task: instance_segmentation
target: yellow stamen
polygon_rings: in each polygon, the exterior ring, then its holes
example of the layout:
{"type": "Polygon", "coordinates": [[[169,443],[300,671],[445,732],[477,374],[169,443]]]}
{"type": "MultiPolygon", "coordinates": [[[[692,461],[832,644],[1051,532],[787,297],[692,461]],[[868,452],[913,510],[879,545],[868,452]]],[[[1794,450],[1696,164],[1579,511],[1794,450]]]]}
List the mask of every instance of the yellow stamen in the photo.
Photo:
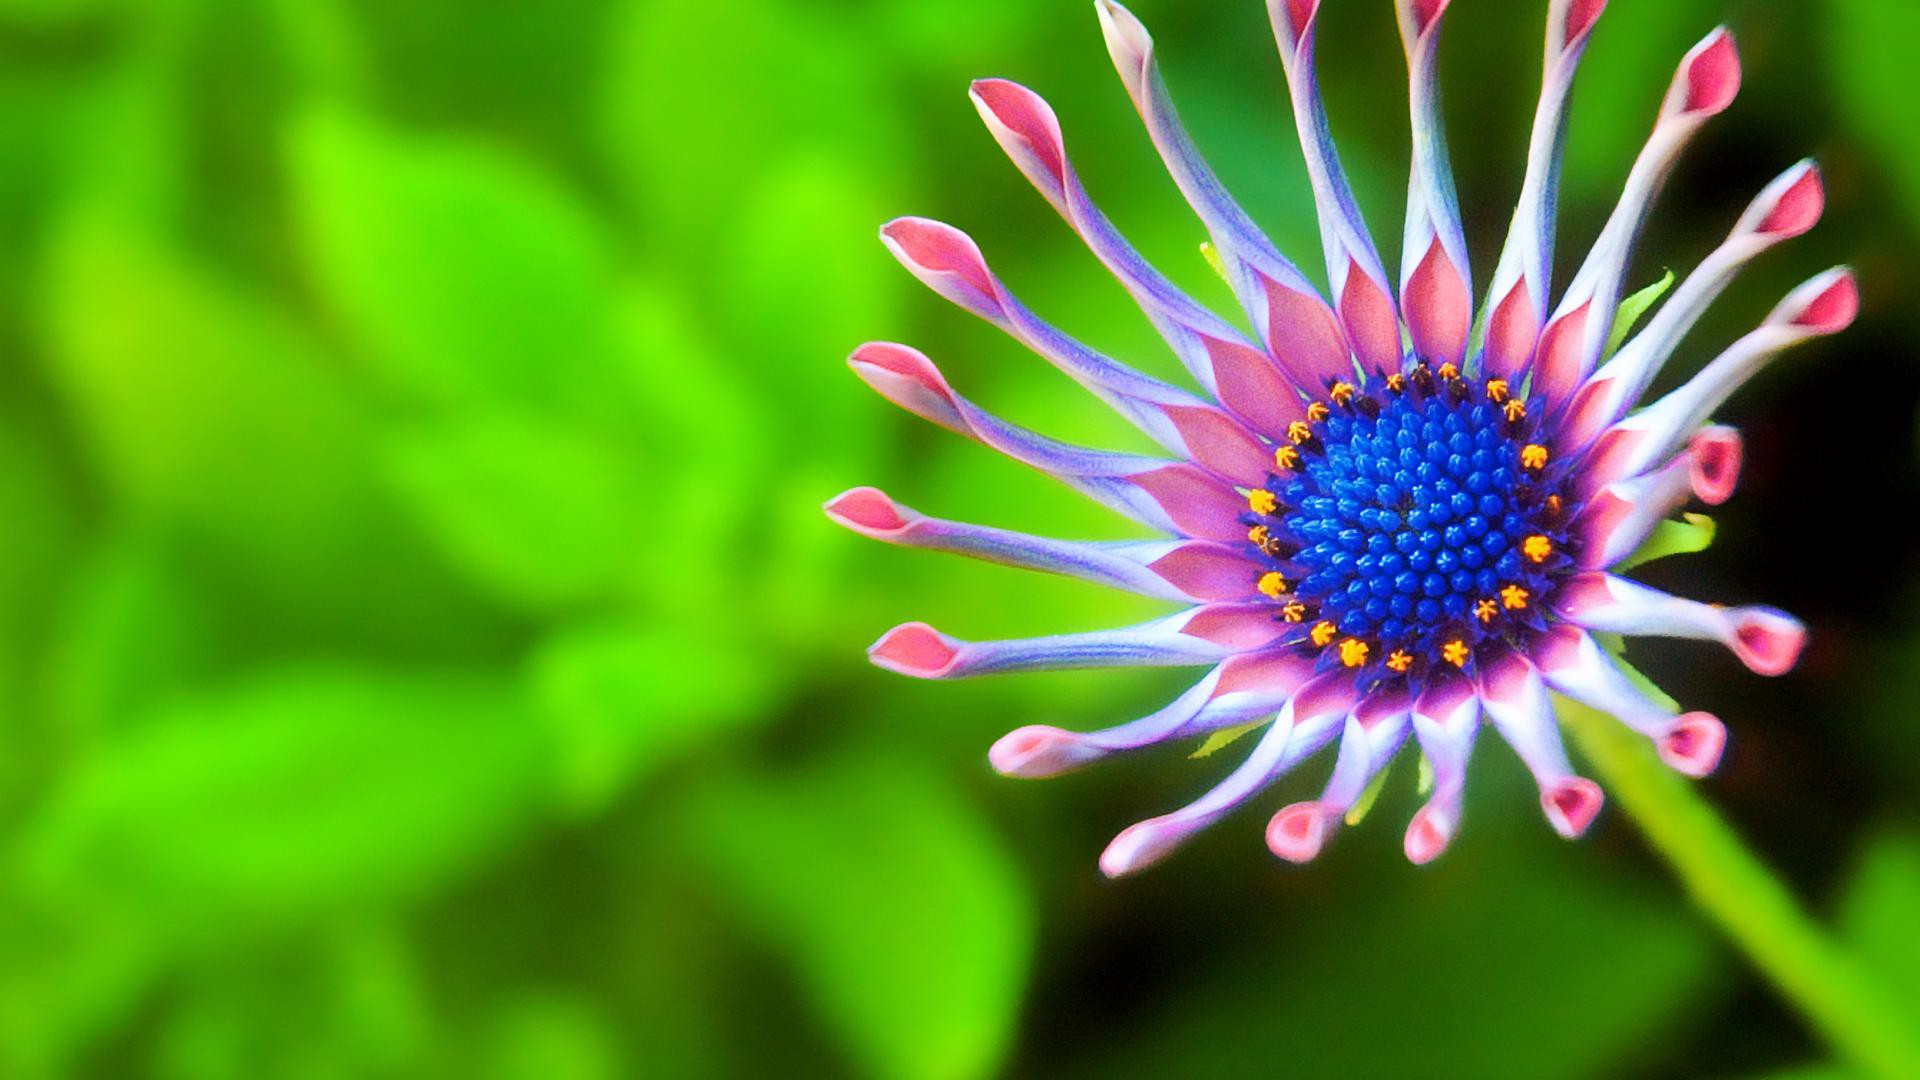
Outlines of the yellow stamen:
{"type": "Polygon", "coordinates": [[[1483,598],[1476,602],[1475,611],[1476,617],[1483,623],[1490,623],[1496,616],[1499,610],[1499,604],[1492,598],[1483,598]]]}
{"type": "Polygon", "coordinates": [[[1282,445],[1275,450],[1274,458],[1276,465],[1280,470],[1287,471],[1298,470],[1302,459],[1300,453],[1293,445],[1282,445]]]}
{"type": "Polygon", "coordinates": [[[1538,470],[1544,467],[1549,459],[1549,453],[1545,446],[1538,444],[1528,444],[1521,449],[1520,462],[1526,470],[1538,470]]]}
{"type": "Polygon", "coordinates": [[[1449,362],[1445,362],[1437,369],[1437,373],[1440,378],[1447,381],[1455,380],[1459,374],[1459,370],[1456,364],[1449,362]]]}
{"type": "Polygon", "coordinates": [[[1271,537],[1269,529],[1263,525],[1256,525],[1247,533],[1247,538],[1253,545],[1264,549],[1271,537]]]}
{"type": "Polygon", "coordinates": [[[1310,639],[1314,645],[1324,647],[1332,640],[1337,633],[1337,627],[1333,622],[1324,620],[1315,624],[1310,633],[1310,639]]]}
{"type": "Polygon", "coordinates": [[[1335,382],[1330,389],[1330,395],[1334,402],[1344,407],[1350,403],[1355,395],[1357,389],[1352,385],[1345,382],[1335,382]]]}
{"type": "Polygon", "coordinates": [[[1404,392],[1406,385],[1406,377],[1400,373],[1394,373],[1387,376],[1386,380],[1386,384],[1389,390],[1396,394],[1404,392]]]}
{"type": "Polygon", "coordinates": [[[1251,510],[1260,514],[1273,514],[1278,506],[1278,500],[1271,492],[1263,488],[1252,489],[1248,494],[1248,504],[1251,510]]]}
{"type": "Polygon", "coordinates": [[[1338,648],[1341,661],[1345,667],[1359,667],[1366,663],[1371,648],[1366,642],[1350,638],[1341,642],[1338,648]]]}
{"type": "Polygon", "coordinates": [[[1288,424],[1287,435],[1290,441],[1297,445],[1302,444],[1313,438],[1313,432],[1311,426],[1306,422],[1299,419],[1288,424]]]}
{"type": "Polygon", "coordinates": [[[1413,656],[1404,650],[1395,649],[1385,660],[1386,667],[1397,673],[1403,673],[1409,670],[1413,662],[1413,656]]]}
{"type": "Polygon", "coordinates": [[[1323,421],[1330,415],[1330,408],[1325,402],[1314,401],[1307,406],[1306,415],[1309,422],[1316,423],[1323,421]]]}
{"type": "Polygon", "coordinates": [[[1455,639],[1444,644],[1441,652],[1443,660],[1463,669],[1472,652],[1462,639],[1455,639]]]}
{"type": "Polygon", "coordinates": [[[1501,589],[1500,594],[1503,606],[1510,610],[1523,610],[1528,606],[1529,592],[1524,588],[1516,584],[1509,584],[1501,589]]]}
{"type": "Polygon", "coordinates": [[[1512,423],[1518,423],[1526,418],[1527,411],[1524,403],[1515,397],[1507,401],[1504,407],[1504,413],[1506,420],[1512,423]]]}
{"type": "Polygon", "coordinates": [[[1269,571],[1261,576],[1257,584],[1258,590],[1269,597],[1277,600],[1290,589],[1290,584],[1282,573],[1275,571],[1269,571]]]}
{"type": "Polygon", "coordinates": [[[1545,502],[1545,506],[1549,513],[1555,515],[1560,514],[1563,508],[1563,501],[1560,495],[1554,494],[1548,496],[1545,502]]]}
{"type": "Polygon", "coordinates": [[[1497,404],[1505,403],[1509,397],[1510,389],[1508,381],[1504,379],[1496,378],[1488,381],[1486,388],[1486,394],[1490,402],[1497,404]]]}
{"type": "Polygon", "coordinates": [[[1288,602],[1283,608],[1281,613],[1283,620],[1289,623],[1298,623],[1303,622],[1307,612],[1307,606],[1301,601],[1296,600],[1288,602]]]}
{"type": "Polygon", "coordinates": [[[1544,562],[1553,551],[1552,541],[1547,536],[1537,534],[1526,537],[1523,541],[1521,547],[1521,552],[1527,559],[1536,564],[1544,562]]]}

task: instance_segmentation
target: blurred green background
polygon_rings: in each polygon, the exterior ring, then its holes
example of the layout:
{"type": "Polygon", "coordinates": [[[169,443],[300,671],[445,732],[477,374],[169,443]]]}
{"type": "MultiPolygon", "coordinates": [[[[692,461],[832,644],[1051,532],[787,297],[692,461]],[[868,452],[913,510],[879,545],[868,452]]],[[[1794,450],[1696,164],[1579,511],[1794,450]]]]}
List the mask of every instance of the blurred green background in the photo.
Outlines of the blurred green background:
{"type": "MultiPolygon", "coordinates": [[[[1827,1053],[1701,917],[1617,810],[1571,846],[1539,822],[1524,772],[1492,743],[1476,763],[1463,835],[1440,864],[1411,869],[1398,849],[1414,799],[1405,762],[1372,818],[1307,869],[1278,865],[1259,840],[1267,813],[1320,784],[1321,762],[1137,881],[1103,881],[1093,859],[1119,827],[1186,802],[1227,767],[1172,748],[1043,785],[993,777],[984,748],[1020,722],[1102,727],[1159,706],[1182,673],[1059,674],[936,686],[873,671],[861,649],[890,623],[920,617],[964,637],[1018,636],[1135,621],[1156,608],[1080,585],[870,544],[827,525],[817,506],[842,488],[874,482],[927,512],[1065,536],[1123,536],[1116,522],[1047,481],[899,413],[848,378],[841,358],[868,337],[918,343],[975,399],[1068,439],[1137,446],[1088,396],[1001,336],[918,289],[874,239],[885,218],[928,213],[969,229],[1014,290],[1074,334],[1156,373],[1175,370],[1144,321],[987,139],[964,95],[969,77],[1005,74],[1050,97],[1092,192],[1155,260],[1206,300],[1229,306],[1195,249],[1203,234],[1157,166],[1082,0],[3,0],[0,17],[0,1075],[188,1078],[1041,1075],[1760,1076],[1821,1064],[1827,1053]]],[[[1888,984],[1920,1000],[1920,732],[1920,564],[1913,539],[1920,129],[1913,121],[1920,9],[1902,0],[1615,0],[1588,53],[1567,154],[1561,282],[1600,224],[1683,50],[1722,18],[1741,38],[1748,84],[1675,175],[1633,275],[1689,268],[1768,178],[1810,151],[1827,165],[1831,211],[1818,232],[1751,270],[1669,372],[1683,376],[1814,270],[1845,259],[1862,269],[1868,312],[1848,336],[1793,353],[1727,410],[1750,435],[1750,472],[1713,552],[1647,568],[1664,588],[1795,609],[1816,633],[1801,671],[1767,684],[1705,647],[1635,653],[1683,701],[1726,717],[1735,741],[1706,792],[1888,984]]],[[[1260,5],[1140,2],[1185,117],[1239,196],[1312,274],[1317,231],[1260,5]]],[[[1471,239],[1484,281],[1519,184],[1544,4],[1459,2],[1442,52],[1446,105],[1471,239]]],[[[1383,249],[1395,254],[1406,172],[1404,67],[1386,1],[1328,3],[1320,45],[1334,127],[1383,249]]]]}

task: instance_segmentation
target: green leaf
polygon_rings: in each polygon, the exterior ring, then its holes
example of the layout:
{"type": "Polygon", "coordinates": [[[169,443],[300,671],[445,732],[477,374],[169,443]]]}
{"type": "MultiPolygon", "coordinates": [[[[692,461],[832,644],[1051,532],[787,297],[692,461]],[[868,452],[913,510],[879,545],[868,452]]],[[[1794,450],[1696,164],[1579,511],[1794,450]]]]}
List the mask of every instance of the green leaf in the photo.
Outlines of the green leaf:
{"type": "Polygon", "coordinates": [[[250,950],[216,954],[188,963],[162,1010],[152,1053],[153,1075],[162,1080],[246,1080],[264,1076],[404,1076],[430,1072],[431,1023],[420,961],[394,921],[349,919],[349,925],[250,950]],[[300,1016],[300,1024],[285,1023],[287,1015],[300,1016]]]}
{"type": "Polygon", "coordinates": [[[667,758],[762,715],[771,687],[767,667],[735,644],[704,641],[679,630],[611,625],[568,629],[543,642],[535,652],[527,672],[532,696],[541,717],[551,728],[562,805],[577,813],[597,812],[667,758]]]}
{"type": "MultiPolygon", "coordinates": [[[[0,506],[5,506],[9,524],[0,533],[0,709],[0,745],[24,746],[26,732],[13,725],[39,727],[38,710],[22,710],[16,704],[40,693],[49,624],[55,620],[76,560],[81,536],[80,493],[75,491],[59,443],[65,441],[48,429],[51,419],[10,407],[0,407],[0,506]]],[[[30,751],[9,755],[0,752],[0,792],[8,789],[7,779],[17,770],[32,771],[30,751]]]]}
{"type": "Polygon", "coordinates": [[[1672,555],[1702,552],[1712,545],[1716,534],[1716,521],[1709,515],[1685,512],[1680,521],[1662,520],[1645,541],[1615,567],[1615,571],[1623,571],[1645,563],[1672,555]]]}
{"type": "Polygon", "coordinates": [[[1199,747],[1189,754],[1189,758],[1196,760],[1206,758],[1237,740],[1244,735],[1267,724],[1268,720],[1257,720],[1214,731],[1209,734],[1199,747]]]}
{"type": "MultiPolygon", "coordinates": [[[[901,116],[904,100],[887,76],[886,55],[846,16],[770,0],[708,0],[699,4],[626,0],[611,12],[599,122],[607,159],[651,233],[664,237],[667,265],[694,265],[722,273],[738,255],[773,249],[773,244],[715,244],[715,236],[738,220],[738,207],[770,166],[798,151],[841,163],[857,178],[896,174],[907,140],[901,116]],[[806,93],[782,92],[803,85],[806,93]]],[[[795,227],[806,228],[815,214],[791,203],[786,216],[795,227]]],[[[862,239],[871,246],[872,226],[883,216],[869,218],[862,239]]],[[[848,288],[841,295],[857,303],[860,292],[848,288]]]]}
{"type": "Polygon", "coordinates": [[[614,591],[644,539],[643,502],[625,456],[614,446],[568,427],[496,413],[418,425],[395,436],[389,445],[388,474],[401,499],[451,563],[497,599],[535,613],[553,612],[607,597],[614,591]]]}
{"type": "Polygon", "coordinates": [[[189,560],[203,608],[217,622],[245,626],[242,640],[257,649],[296,641],[302,648],[391,647],[408,656],[431,650],[441,659],[484,632],[487,616],[431,563],[378,484],[374,416],[351,377],[297,324],[263,296],[181,254],[160,238],[127,224],[121,213],[86,204],[60,220],[51,241],[45,287],[48,378],[115,517],[140,531],[163,537],[189,560]],[[102,317],[102,297],[112,297],[112,317],[102,317]]]}
{"type": "Polygon", "coordinates": [[[154,701],[178,691],[192,679],[213,669],[222,643],[208,606],[176,544],[149,532],[107,536],[76,575],[54,635],[48,678],[51,711],[68,738],[84,744],[154,701]]]}
{"type": "Polygon", "coordinates": [[[612,283],[611,255],[601,227],[561,185],[534,164],[482,142],[404,137],[344,108],[314,108],[293,123],[286,155],[303,255],[319,292],[388,385],[431,403],[461,405],[506,403],[563,411],[588,410],[602,391],[612,330],[607,306],[612,283]]]}
{"type": "Polygon", "coordinates": [[[1903,203],[1909,227],[1920,226],[1920,140],[1914,139],[1910,103],[1913,80],[1913,43],[1920,39],[1920,6],[1876,0],[1833,0],[1822,7],[1825,34],[1819,35],[1829,48],[1829,59],[1821,66],[1835,81],[1837,116],[1854,129],[1890,180],[1893,191],[1903,203]]]}
{"type": "Polygon", "coordinates": [[[227,545],[226,555],[281,579],[324,574],[366,523],[368,494],[356,451],[368,440],[369,417],[315,343],[261,299],[192,263],[111,215],[83,209],[63,220],[54,240],[49,270],[50,377],[72,413],[89,457],[125,510],[134,516],[180,522],[227,545]],[[102,297],[112,297],[112,317],[102,317],[102,297]]]}
{"type": "Polygon", "coordinates": [[[20,871],[33,897],[109,897],[127,917],[167,928],[175,938],[229,940],[346,907],[390,903],[419,894],[479,865],[528,824],[537,808],[545,774],[543,741],[506,685],[483,679],[410,677],[337,667],[286,667],[176,702],[118,735],[71,769],[21,831],[20,871]]]}
{"type": "Polygon", "coordinates": [[[1660,279],[1625,298],[1619,305],[1603,355],[1610,356],[1618,350],[1637,323],[1645,314],[1674,284],[1675,274],[1668,268],[1660,279]]]}
{"type": "Polygon", "coordinates": [[[1920,937],[1914,933],[1914,914],[1920,910],[1920,840],[1908,833],[1885,833],[1870,840],[1842,897],[1839,910],[1840,933],[1861,963],[1884,981],[1895,999],[1910,1003],[1919,1025],[1920,1004],[1920,937]]]}
{"type": "Polygon", "coordinates": [[[621,1065],[621,1026],[601,1011],[592,1000],[579,995],[550,992],[524,992],[497,1009],[485,1037],[478,1075],[513,1080],[539,1077],[554,1080],[607,1080],[634,1075],[634,1071],[621,1065]]]}
{"type": "Polygon", "coordinates": [[[864,1071],[874,1076],[952,1080],[993,1074],[1012,1035],[1034,933],[1034,914],[1015,867],[992,829],[948,783],[897,757],[841,758],[793,772],[735,775],[715,783],[693,803],[687,841],[723,885],[723,899],[761,935],[789,957],[808,999],[864,1071]]]}

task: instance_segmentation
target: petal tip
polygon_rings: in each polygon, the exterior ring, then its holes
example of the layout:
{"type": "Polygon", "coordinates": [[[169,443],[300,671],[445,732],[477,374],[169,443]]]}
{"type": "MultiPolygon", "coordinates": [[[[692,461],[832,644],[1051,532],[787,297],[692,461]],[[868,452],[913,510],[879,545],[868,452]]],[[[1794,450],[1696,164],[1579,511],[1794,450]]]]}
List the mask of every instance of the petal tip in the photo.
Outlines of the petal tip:
{"type": "Polygon", "coordinates": [[[989,762],[996,772],[1008,777],[1032,779],[1052,777],[1085,763],[1085,755],[1078,752],[1081,736],[1056,727],[1044,725],[1028,725],[1008,733],[996,741],[988,752],[989,762]]]}
{"type": "Polygon", "coordinates": [[[1743,463],[1743,439],[1733,428],[1709,428],[1696,436],[1690,445],[1690,482],[1693,493],[1707,505],[1719,505],[1727,501],[1735,491],[1743,463]]]}
{"type": "Polygon", "coordinates": [[[1741,64],[1735,39],[1730,29],[1723,25],[1715,29],[1691,51],[1683,67],[1684,96],[1681,112],[1705,116],[1717,114],[1729,106],[1739,90],[1742,76],[1741,64]]]}
{"type": "Polygon", "coordinates": [[[1658,753],[1668,766],[1689,777],[1700,778],[1713,772],[1721,760],[1727,740],[1725,725],[1716,717],[1707,712],[1691,712],[1678,717],[1671,728],[1658,739],[1658,753]]]}
{"type": "Polygon", "coordinates": [[[856,532],[869,535],[894,533],[904,528],[907,522],[891,498],[875,487],[857,487],[837,495],[823,505],[823,510],[829,519],[856,532]]]}
{"type": "Polygon", "coordinates": [[[1766,215],[1758,227],[1760,233],[1780,239],[1790,239],[1804,234],[1817,224],[1825,210],[1825,196],[1823,176],[1816,162],[1807,159],[1797,164],[1783,176],[1784,186],[1780,189],[1766,215]]]}
{"type": "Polygon", "coordinates": [[[1297,42],[1309,32],[1319,6],[1319,0],[1267,0],[1270,14],[1277,27],[1283,29],[1292,42],[1297,42]]]}
{"type": "Polygon", "coordinates": [[[1139,19],[1123,5],[1112,0],[1095,0],[1095,9],[1111,52],[1118,63],[1124,56],[1136,64],[1143,64],[1152,51],[1152,39],[1139,19]]]}
{"type": "Polygon", "coordinates": [[[1408,827],[1403,846],[1406,857],[1415,865],[1423,865],[1432,861],[1444,852],[1450,843],[1456,824],[1451,815],[1439,808],[1430,804],[1417,812],[1408,827]]]}
{"type": "Polygon", "coordinates": [[[1551,826],[1564,838],[1575,839],[1582,835],[1592,823],[1604,802],[1604,796],[1598,784],[1585,778],[1573,777],[1555,784],[1541,795],[1542,808],[1551,826]]]}
{"type": "Polygon", "coordinates": [[[1270,821],[1265,834],[1268,847],[1278,858],[1298,864],[1309,862],[1319,854],[1329,834],[1329,825],[1338,811],[1319,802],[1304,802],[1291,805],[1278,812],[1270,821]]]}
{"type": "Polygon", "coordinates": [[[869,648],[868,655],[871,662],[884,669],[918,678],[939,678],[949,673],[958,654],[958,649],[944,635],[925,623],[915,622],[900,625],[888,631],[869,648]]]}
{"type": "Polygon", "coordinates": [[[1165,818],[1154,818],[1130,826],[1117,835],[1100,856],[1099,866],[1103,874],[1112,880],[1136,873],[1156,863],[1172,850],[1184,834],[1180,830],[1169,828],[1165,818]]]}
{"type": "Polygon", "coordinates": [[[1563,26],[1562,49],[1569,48],[1583,40],[1607,8],[1607,0],[1572,0],[1567,9],[1563,26]]]}
{"type": "Polygon", "coordinates": [[[1859,296],[1857,279],[1850,267],[1840,267],[1816,279],[1816,293],[1803,303],[1791,318],[1792,324],[1817,334],[1826,335],[1837,333],[1851,325],[1859,312],[1859,296]]]}
{"type": "Polygon", "coordinates": [[[1776,676],[1789,672],[1797,663],[1805,644],[1807,633],[1804,624],[1784,612],[1769,607],[1747,607],[1732,612],[1732,630],[1728,644],[1745,665],[1759,675],[1776,676]]]}
{"type": "Polygon", "coordinates": [[[1451,0],[1409,0],[1408,11],[1412,18],[1414,31],[1417,36],[1424,35],[1445,15],[1451,0]]]}

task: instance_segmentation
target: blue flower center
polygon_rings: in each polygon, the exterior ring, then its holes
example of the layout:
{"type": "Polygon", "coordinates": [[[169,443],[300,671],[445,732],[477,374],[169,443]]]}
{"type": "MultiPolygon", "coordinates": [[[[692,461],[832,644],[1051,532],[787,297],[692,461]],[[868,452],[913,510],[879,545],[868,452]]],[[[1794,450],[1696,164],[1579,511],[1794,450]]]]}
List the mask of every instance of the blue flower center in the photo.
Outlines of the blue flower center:
{"type": "Polygon", "coordinates": [[[1261,588],[1282,605],[1285,619],[1302,624],[1301,643],[1346,666],[1417,679],[1433,669],[1470,667],[1477,652],[1492,640],[1515,640],[1545,627],[1542,609],[1558,575],[1569,567],[1565,523],[1570,516],[1548,448],[1537,440],[1524,403],[1509,398],[1505,382],[1466,381],[1445,367],[1438,376],[1423,367],[1367,395],[1336,386],[1335,405],[1316,405],[1309,424],[1296,424],[1268,490],[1274,497],[1271,513],[1262,514],[1260,492],[1254,494],[1253,541],[1276,567],[1261,588]]]}

